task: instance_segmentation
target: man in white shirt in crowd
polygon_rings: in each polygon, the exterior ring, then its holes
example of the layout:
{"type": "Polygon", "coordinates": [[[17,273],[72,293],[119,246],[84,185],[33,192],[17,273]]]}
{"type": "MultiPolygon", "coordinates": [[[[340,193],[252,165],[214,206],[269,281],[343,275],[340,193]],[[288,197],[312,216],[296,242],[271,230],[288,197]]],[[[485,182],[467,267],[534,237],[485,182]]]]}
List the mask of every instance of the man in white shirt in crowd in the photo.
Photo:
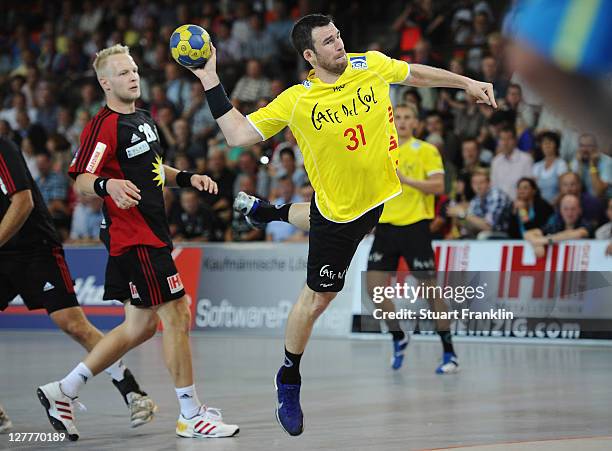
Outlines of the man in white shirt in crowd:
{"type": "Polygon", "coordinates": [[[516,188],[518,180],[523,177],[532,177],[533,158],[528,154],[519,150],[516,146],[516,131],[510,127],[500,129],[496,155],[493,159],[491,166],[491,182],[492,186],[502,190],[513,200],[516,199],[516,188]]]}

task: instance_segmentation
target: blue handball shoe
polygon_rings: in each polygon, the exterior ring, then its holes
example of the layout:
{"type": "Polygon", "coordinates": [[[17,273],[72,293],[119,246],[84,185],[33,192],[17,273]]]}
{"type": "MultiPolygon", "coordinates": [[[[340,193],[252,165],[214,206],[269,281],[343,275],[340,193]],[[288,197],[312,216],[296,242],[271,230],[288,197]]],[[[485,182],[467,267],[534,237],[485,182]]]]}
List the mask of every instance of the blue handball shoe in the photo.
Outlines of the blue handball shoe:
{"type": "Polygon", "coordinates": [[[391,367],[394,371],[400,369],[403,363],[405,350],[409,342],[409,336],[407,335],[401,340],[393,340],[393,354],[391,360],[391,367]]]}
{"type": "Polygon", "coordinates": [[[281,369],[279,370],[274,381],[277,394],[277,407],[275,411],[277,421],[282,428],[291,436],[297,436],[302,434],[304,428],[303,423],[303,414],[300,403],[300,394],[301,384],[283,384],[280,380],[281,369]]]}
{"type": "Polygon", "coordinates": [[[454,353],[450,352],[444,352],[441,364],[437,367],[436,372],[438,374],[450,374],[455,373],[459,371],[459,366],[457,357],[454,353]]]}

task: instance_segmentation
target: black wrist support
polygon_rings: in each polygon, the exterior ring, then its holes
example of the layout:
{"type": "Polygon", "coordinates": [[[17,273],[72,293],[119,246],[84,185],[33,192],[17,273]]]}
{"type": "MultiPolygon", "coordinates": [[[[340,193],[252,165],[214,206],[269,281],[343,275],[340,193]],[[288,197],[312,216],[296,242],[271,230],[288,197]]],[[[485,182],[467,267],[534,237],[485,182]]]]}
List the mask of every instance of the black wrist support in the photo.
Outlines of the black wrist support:
{"type": "Polygon", "coordinates": [[[194,173],[186,171],[180,171],[176,176],[176,180],[177,186],[182,187],[191,187],[191,178],[194,174],[194,173]]]}
{"type": "Polygon", "coordinates": [[[96,194],[101,197],[105,197],[109,195],[109,194],[107,190],[107,182],[111,179],[109,178],[98,177],[95,181],[93,187],[96,194]]]}
{"type": "Polygon", "coordinates": [[[230,101],[221,83],[208,90],[205,90],[206,97],[209,105],[210,110],[214,119],[217,119],[222,116],[233,108],[233,106],[230,101]]]}

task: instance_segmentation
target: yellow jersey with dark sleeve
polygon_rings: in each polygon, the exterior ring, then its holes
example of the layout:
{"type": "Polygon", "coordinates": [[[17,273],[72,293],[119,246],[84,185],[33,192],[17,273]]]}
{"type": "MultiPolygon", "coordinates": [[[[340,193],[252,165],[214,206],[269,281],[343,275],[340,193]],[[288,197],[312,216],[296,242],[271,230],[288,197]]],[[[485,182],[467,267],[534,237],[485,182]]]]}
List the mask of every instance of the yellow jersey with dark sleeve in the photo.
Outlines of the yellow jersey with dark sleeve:
{"type": "MultiPolygon", "coordinates": [[[[410,186],[402,184],[402,194],[386,202],[379,222],[399,226],[412,224],[425,219],[430,219],[434,218],[435,194],[426,194],[419,190],[410,186]]],[[[444,169],[441,157],[436,147],[413,137],[399,147],[399,163],[398,168],[402,174],[411,179],[422,181],[435,174],[444,174],[444,169]]]]}
{"type": "Polygon", "coordinates": [[[379,52],[371,51],[364,53],[349,53],[347,68],[334,84],[323,83],[312,71],[303,83],[288,88],[266,106],[247,116],[250,122],[265,140],[277,133],[286,126],[290,127],[304,156],[304,165],[315,192],[315,202],[322,215],[328,220],[341,223],[352,221],[400,193],[402,189],[395,171],[396,163],[392,153],[397,147],[397,137],[388,85],[404,81],[411,70],[406,62],[390,58],[379,52]]]}

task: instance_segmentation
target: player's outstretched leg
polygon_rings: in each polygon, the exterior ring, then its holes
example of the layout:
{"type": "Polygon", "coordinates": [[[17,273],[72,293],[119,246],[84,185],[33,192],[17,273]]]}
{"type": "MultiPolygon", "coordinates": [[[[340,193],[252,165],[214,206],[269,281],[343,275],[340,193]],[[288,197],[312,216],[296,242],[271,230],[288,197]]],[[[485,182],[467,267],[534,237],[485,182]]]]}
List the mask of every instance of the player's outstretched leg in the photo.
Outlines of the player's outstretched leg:
{"type": "Polygon", "coordinates": [[[208,438],[231,437],[239,434],[239,426],[225,423],[219,410],[211,407],[207,407],[199,401],[196,391],[193,378],[191,349],[189,340],[190,314],[186,298],[182,297],[180,299],[163,303],[156,310],[163,324],[163,346],[165,362],[173,380],[180,407],[180,413],[176,425],[176,434],[181,437],[192,438],[208,438]]]}
{"type": "Polygon", "coordinates": [[[157,316],[152,310],[129,307],[126,311],[126,317],[123,323],[112,330],[101,339],[87,356],[84,361],[80,363],[60,381],[55,381],[37,388],[37,395],[44,408],[50,422],[54,429],[67,433],[70,440],[78,440],[79,433],[75,425],[74,406],[81,404],[77,402],[78,393],[89,379],[103,371],[117,361],[132,348],[140,344],[151,336],[149,326],[157,316]]]}
{"type": "MultiPolygon", "coordinates": [[[[153,400],[142,390],[130,370],[124,365],[122,360],[118,360],[103,371],[111,376],[112,383],[119,391],[130,412],[130,427],[137,427],[152,421],[157,408],[153,400]]],[[[94,326],[89,321],[80,307],[71,307],[52,312],[49,316],[59,327],[90,352],[104,335],[94,326]]],[[[155,334],[159,320],[156,315],[150,315],[143,334],[139,336],[143,343],[155,334]]],[[[130,301],[125,302],[126,317],[133,314],[135,307],[131,306],[130,301]]]]}
{"type": "Polygon", "coordinates": [[[305,202],[299,203],[289,203],[278,206],[273,205],[262,199],[247,194],[241,191],[235,198],[233,206],[234,210],[244,215],[249,223],[256,228],[263,228],[268,222],[279,221],[287,222],[304,231],[309,231],[310,228],[309,215],[310,204],[305,202]]]}
{"type": "Polygon", "coordinates": [[[4,433],[7,432],[12,429],[12,423],[6,412],[2,406],[0,404],[0,433],[4,433]]]}
{"type": "Polygon", "coordinates": [[[284,362],[274,379],[274,383],[277,394],[277,407],[275,412],[277,420],[282,428],[289,434],[293,436],[301,435],[304,428],[304,420],[300,402],[301,376],[299,370],[300,361],[309,339],[316,319],[320,316],[337,294],[333,292],[315,292],[307,286],[305,286],[290,313],[287,322],[285,340],[285,353],[284,362]]]}

